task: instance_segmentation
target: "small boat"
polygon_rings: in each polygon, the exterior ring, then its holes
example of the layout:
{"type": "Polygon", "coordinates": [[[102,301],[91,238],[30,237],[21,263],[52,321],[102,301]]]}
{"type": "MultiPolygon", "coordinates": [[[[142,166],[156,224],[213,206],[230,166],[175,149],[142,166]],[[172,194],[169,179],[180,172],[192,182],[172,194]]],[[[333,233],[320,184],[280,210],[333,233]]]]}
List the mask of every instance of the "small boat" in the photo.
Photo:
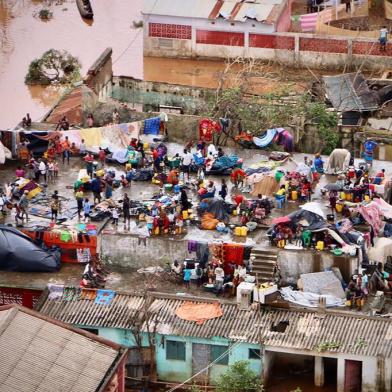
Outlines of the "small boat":
{"type": "Polygon", "coordinates": [[[81,16],[86,19],[93,19],[94,14],[90,3],[90,0],[76,0],[77,6],[81,16]]]}

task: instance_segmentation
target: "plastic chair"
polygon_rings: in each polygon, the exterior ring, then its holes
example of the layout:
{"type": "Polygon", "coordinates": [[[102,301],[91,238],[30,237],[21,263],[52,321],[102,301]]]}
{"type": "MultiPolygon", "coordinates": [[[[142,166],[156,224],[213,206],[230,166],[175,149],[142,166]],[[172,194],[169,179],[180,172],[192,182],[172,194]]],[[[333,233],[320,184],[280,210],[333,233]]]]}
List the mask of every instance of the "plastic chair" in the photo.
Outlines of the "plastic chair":
{"type": "Polygon", "coordinates": [[[277,203],[277,207],[278,209],[282,209],[284,204],[286,200],[286,196],[284,195],[275,195],[275,199],[277,203]]]}

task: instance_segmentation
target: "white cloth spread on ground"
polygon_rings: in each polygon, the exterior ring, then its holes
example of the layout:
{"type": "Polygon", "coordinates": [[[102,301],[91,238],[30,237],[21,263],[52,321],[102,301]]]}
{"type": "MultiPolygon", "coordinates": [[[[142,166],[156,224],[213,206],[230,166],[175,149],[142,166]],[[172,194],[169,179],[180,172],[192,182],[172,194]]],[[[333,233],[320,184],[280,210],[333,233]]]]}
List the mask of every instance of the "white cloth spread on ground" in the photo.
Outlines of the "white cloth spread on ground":
{"type": "Polygon", "coordinates": [[[331,295],[320,295],[312,293],[293,290],[291,287],[285,287],[280,290],[282,295],[285,300],[296,304],[302,306],[316,308],[319,306],[319,301],[320,297],[325,298],[326,303],[326,307],[344,307],[345,303],[344,299],[337,298],[331,295]]]}

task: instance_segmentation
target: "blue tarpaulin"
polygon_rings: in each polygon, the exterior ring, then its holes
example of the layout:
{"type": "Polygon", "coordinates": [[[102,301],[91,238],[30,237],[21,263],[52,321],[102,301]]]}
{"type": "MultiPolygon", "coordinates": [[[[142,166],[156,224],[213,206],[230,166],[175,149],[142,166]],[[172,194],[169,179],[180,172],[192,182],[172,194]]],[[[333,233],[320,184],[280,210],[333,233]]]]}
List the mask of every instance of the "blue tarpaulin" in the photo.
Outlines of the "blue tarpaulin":
{"type": "Polygon", "coordinates": [[[272,128],[274,129],[269,129],[260,137],[253,137],[253,141],[256,146],[260,148],[263,148],[268,146],[273,140],[275,136],[278,131],[276,128],[272,128]]]}
{"type": "Polygon", "coordinates": [[[110,290],[98,290],[97,293],[97,295],[94,303],[97,304],[102,305],[106,305],[104,306],[110,305],[111,302],[115,296],[115,292],[110,290]]]}
{"type": "Polygon", "coordinates": [[[144,122],[144,134],[158,135],[159,134],[160,124],[160,117],[152,117],[154,118],[146,119],[144,122]]]}

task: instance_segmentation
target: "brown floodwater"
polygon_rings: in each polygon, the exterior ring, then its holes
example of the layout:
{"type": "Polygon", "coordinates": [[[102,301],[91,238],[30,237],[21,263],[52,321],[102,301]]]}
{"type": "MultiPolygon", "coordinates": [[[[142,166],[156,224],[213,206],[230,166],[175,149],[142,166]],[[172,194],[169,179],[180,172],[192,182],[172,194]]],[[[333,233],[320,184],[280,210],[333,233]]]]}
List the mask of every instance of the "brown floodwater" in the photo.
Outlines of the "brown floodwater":
{"type": "Polygon", "coordinates": [[[28,111],[34,120],[39,120],[59,97],[59,90],[53,86],[45,88],[37,86],[29,87],[24,84],[24,78],[31,60],[38,57],[51,48],[68,50],[71,54],[78,57],[82,64],[82,73],[86,72],[88,68],[107,46],[113,47],[114,73],[133,76],[139,78],[143,77],[142,29],[134,29],[132,22],[141,20],[142,0],[91,0],[94,13],[94,22],[87,22],[81,18],[74,0],[0,0],[0,129],[12,128],[28,111]],[[47,3],[54,17],[50,20],[44,23],[36,15],[47,3]]]}
{"type": "MultiPolygon", "coordinates": [[[[143,57],[143,32],[141,28],[135,29],[132,22],[142,20],[141,12],[143,0],[91,0],[95,18],[92,22],[84,20],[80,17],[75,0],[0,0],[0,130],[15,126],[26,113],[30,113],[33,120],[39,120],[59,98],[62,90],[58,87],[25,86],[24,78],[31,60],[40,56],[49,48],[64,49],[78,57],[82,64],[82,75],[108,45],[113,48],[114,74],[131,76],[148,80],[201,87],[237,86],[241,78],[238,71],[244,66],[236,64],[229,67],[230,70],[222,83],[222,75],[228,67],[227,62],[221,61],[143,57]],[[45,22],[36,17],[39,11],[47,3],[54,17],[45,22]]],[[[311,75],[288,70],[276,65],[262,65],[248,70],[248,91],[260,93],[288,90],[302,91],[306,89],[307,79],[311,75]]]]}

